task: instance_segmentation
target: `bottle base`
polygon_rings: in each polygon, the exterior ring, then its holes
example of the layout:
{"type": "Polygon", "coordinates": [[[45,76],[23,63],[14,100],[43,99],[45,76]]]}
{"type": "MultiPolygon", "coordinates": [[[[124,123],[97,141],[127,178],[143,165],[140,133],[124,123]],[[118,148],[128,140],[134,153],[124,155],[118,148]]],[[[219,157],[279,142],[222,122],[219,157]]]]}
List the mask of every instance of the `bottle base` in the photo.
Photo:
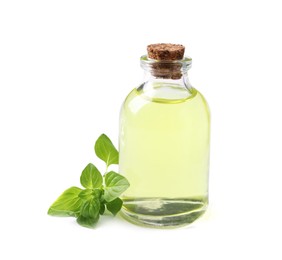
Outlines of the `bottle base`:
{"type": "Polygon", "coordinates": [[[150,198],[142,199],[123,199],[123,207],[121,211],[121,215],[128,221],[134,224],[150,227],[157,228],[171,228],[184,226],[192,223],[202,215],[205,213],[207,206],[207,199],[203,200],[204,199],[182,199],[184,198],[177,199],[155,198],[150,198]]]}

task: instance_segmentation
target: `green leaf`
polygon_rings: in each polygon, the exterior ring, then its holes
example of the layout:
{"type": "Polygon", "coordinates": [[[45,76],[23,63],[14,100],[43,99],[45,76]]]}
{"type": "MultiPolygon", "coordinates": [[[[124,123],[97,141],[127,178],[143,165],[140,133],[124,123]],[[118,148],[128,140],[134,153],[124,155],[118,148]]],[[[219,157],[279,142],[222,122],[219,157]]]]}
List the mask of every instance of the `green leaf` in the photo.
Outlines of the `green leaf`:
{"type": "Polygon", "coordinates": [[[100,203],[99,199],[95,198],[93,198],[93,199],[85,201],[81,206],[80,215],[84,217],[89,218],[95,219],[99,213],[100,207],[100,203]]]}
{"type": "Polygon", "coordinates": [[[100,206],[99,214],[102,215],[104,214],[105,210],[105,204],[103,203],[101,203],[100,206]]]}
{"type": "Polygon", "coordinates": [[[90,200],[84,201],[83,206],[82,204],[81,209],[79,217],[77,218],[77,222],[82,226],[90,228],[94,227],[97,222],[98,222],[99,218],[100,202],[98,198],[93,198],[90,200]]]}
{"type": "Polygon", "coordinates": [[[99,198],[100,199],[102,195],[102,189],[94,189],[93,191],[93,195],[95,198],[99,198]]]}
{"type": "Polygon", "coordinates": [[[79,194],[79,197],[84,200],[90,200],[94,198],[96,198],[100,199],[101,195],[102,195],[102,191],[99,189],[84,189],[86,190],[82,190],[79,194]]]}
{"type": "Polygon", "coordinates": [[[91,189],[84,189],[86,190],[82,190],[79,194],[79,197],[84,200],[89,200],[93,198],[93,194],[92,196],[93,190],[91,189]]]}
{"type": "Polygon", "coordinates": [[[112,164],[118,164],[119,160],[119,154],[117,150],[114,146],[109,138],[104,134],[102,134],[97,140],[94,147],[96,155],[102,160],[106,163],[107,167],[108,166],[112,164]]]}
{"type": "Polygon", "coordinates": [[[115,216],[120,210],[123,204],[123,201],[119,198],[117,198],[112,201],[107,203],[106,205],[108,210],[115,216]]]}
{"type": "Polygon", "coordinates": [[[89,228],[93,228],[95,226],[99,219],[99,213],[96,218],[93,218],[85,217],[81,215],[77,218],[77,223],[81,225],[82,226],[89,228]]]}
{"type": "Polygon", "coordinates": [[[103,180],[101,173],[99,171],[93,164],[89,163],[85,168],[82,173],[80,179],[81,185],[86,188],[89,189],[98,188],[102,186],[103,180]]]}
{"type": "Polygon", "coordinates": [[[79,197],[79,193],[83,190],[77,187],[71,187],[63,192],[58,198],[51,206],[48,211],[48,214],[54,216],[75,216],[79,213],[82,202],[81,198],[79,197]]]}
{"type": "Polygon", "coordinates": [[[113,171],[109,171],[105,176],[105,183],[106,185],[104,189],[104,199],[108,202],[109,202],[115,199],[121,195],[129,186],[129,183],[127,179],[121,175],[113,171]]]}

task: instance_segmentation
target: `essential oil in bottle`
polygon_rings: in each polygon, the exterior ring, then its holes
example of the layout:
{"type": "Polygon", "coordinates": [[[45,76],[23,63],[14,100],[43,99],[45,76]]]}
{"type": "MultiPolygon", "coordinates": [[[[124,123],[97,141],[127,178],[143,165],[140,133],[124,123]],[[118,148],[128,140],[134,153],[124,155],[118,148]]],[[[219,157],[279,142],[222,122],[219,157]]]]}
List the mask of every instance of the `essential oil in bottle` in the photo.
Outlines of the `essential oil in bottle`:
{"type": "Polygon", "coordinates": [[[141,66],[145,71],[145,78],[143,83],[129,94],[123,104],[120,116],[120,138],[119,143],[120,157],[119,162],[120,172],[130,181],[130,187],[123,195],[123,202],[122,215],[132,223],[154,227],[174,227],[189,224],[201,216],[206,210],[208,202],[209,145],[210,141],[210,118],[208,106],[202,94],[191,85],[188,79],[187,72],[192,63],[192,59],[184,56],[184,46],[173,44],[153,44],[148,46],[148,55],[141,56],[141,66]]]}

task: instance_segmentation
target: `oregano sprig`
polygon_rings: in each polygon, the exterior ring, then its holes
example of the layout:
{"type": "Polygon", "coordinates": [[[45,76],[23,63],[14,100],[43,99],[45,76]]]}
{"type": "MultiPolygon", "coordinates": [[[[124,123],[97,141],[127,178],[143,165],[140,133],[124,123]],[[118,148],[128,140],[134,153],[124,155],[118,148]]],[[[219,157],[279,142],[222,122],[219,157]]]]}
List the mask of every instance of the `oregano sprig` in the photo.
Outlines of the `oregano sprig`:
{"type": "Polygon", "coordinates": [[[100,215],[103,215],[106,209],[114,215],[116,215],[121,209],[123,202],[119,197],[129,186],[128,180],[123,176],[113,171],[108,171],[108,167],[113,164],[118,164],[119,160],[119,153],[109,138],[103,133],[97,140],[94,147],[95,152],[98,157],[106,163],[106,172],[103,177],[97,168],[90,162],[84,169],[80,177],[80,183],[86,189],[82,189],[77,187],[72,187],[64,191],[51,206],[48,211],[48,214],[53,216],[76,217],[77,223],[84,227],[93,228],[99,219],[100,215]]]}

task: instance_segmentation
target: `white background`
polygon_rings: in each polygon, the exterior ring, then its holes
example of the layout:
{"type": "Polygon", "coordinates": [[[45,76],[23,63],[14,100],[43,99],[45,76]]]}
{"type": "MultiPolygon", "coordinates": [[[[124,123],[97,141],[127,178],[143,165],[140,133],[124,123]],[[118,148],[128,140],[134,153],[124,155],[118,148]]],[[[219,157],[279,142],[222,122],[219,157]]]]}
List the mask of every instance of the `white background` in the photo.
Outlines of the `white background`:
{"type": "Polygon", "coordinates": [[[21,1],[0,1],[0,217],[1,259],[98,259],[114,257],[118,259],[232,259],[281,259],[282,206],[281,202],[282,112],[281,92],[282,84],[281,74],[282,46],[281,30],[282,18],[278,0],[257,1],[203,1],[165,1],[108,1],[21,1]],[[210,206],[206,215],[192,225],[184,228],[171,230],[159,230],[137,227],[119,218],[104,217],[94,230],[79,227],[72,218],[55,218],[47,215],[48,206],[67,188],[79,184],[80,173],[87,163],[92,162],[102,169],[103,164],[94,157],[93,147],[95,140],[101,133],[105,133],[118,145],[118,124],[119,110],[123,100],[131,90],[142,82],[142,71],[139,65],[139,57],[146,52],[146,45],[159,42],[180,43],[186,45],[186,55],[193,57],[193,67],[189,74],[192,84],[206,96],[212,112],[212,136],[210,178],[210,206]]]}

